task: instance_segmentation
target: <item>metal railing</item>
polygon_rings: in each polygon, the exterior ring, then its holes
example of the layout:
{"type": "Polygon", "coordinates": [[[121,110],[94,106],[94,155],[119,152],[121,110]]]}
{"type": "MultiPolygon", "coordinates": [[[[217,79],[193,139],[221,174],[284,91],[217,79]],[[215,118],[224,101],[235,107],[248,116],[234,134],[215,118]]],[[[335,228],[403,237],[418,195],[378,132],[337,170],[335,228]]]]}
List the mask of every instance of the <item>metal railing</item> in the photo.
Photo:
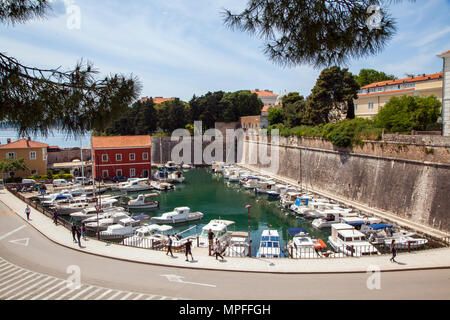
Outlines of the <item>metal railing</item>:
{"type": "MultiPolygon", "coordinates": [[[[340,258],[370,256],[391,253],[390,247],[385,245],[363,246],[353,246],[349,245],[337,247],[335,250],[307,248],[296,248],[291,245],[280,249],[280,258],[307,259],[340,258]],[[374,246],[378,251],[373,251],[374,246]]],[[[97,231],[87,230],[86,236],[93,239],[97,239],[104,242],[137,248],[161,251],[167,250],[167,239],[150,239],[134,237],[131,235],[103,235],[97,231]]],[[[425,245],[417,246],[414,241],[410,241],[396,245],[397,252],[407,252],[409,253],[421,250],[441,248],[450,246],[450,237],[436,238],[426,237],[428,241],[425,245]]],[[[49,209],[42,206],[38,203],[27,198],[10,185],[6,185],[6,189],[15,196],[46,216],[53,220],[54,218],[53,214],[49,209]]],[[[173,239],[172,252],[184,252],[185,248],[184,244],[186,239],[190,238],[192,242],[192,247],[199,247],[199,236],[190,236],[180,241],[173,239]]],[[[222,255],[233,257],[243,257],[248,256],[248,248],[236,247],[227,245],[222,255]]],[[[70,231],[74,224],[66,220],[59,216],[56,222],[70,231]]],[[[256,245],[251,247],[252,256],[256,256],[259,247],[256,245]]]]}

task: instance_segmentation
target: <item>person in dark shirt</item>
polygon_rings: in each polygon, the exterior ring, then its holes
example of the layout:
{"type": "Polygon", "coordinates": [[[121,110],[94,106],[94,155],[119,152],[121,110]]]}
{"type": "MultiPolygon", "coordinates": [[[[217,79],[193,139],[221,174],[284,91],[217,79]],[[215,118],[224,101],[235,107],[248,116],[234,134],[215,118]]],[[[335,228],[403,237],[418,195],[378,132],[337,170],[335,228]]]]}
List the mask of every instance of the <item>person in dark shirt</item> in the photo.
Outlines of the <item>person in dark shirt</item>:
{"type": "Polygon", "coordinates": [[[192,245],[192,243],[190,239],[188,239],[185,245],[186,247],[186,254],[185,252],[186,257],[186,261],[190,261],[188,259],[188,255],[190,255],[193,262],[193,260],[194,260],[191,249],[192,245]]]}
{"type": "Polygon", "coordinates": [[[76,242],[77,242],[76,237],[75,239],[76,235],[76,231],[77,229],[76,225],[72,225],[71,232],[72,230],[73,241],[76,242]]]}
{"type": "Polygon", "coordinates": [[[168,237],[168,249],[166,255],[168,255],[170,253],[173,258],[172,247],[172,240],[169,234],[168,237]]]}
{"type": "Polygon", "coordinates": [[[214,234],[210,228],[208,234],[209,250],[209,256],[211,256],[211,252],[213,249],[214,241],[213,243],[214,238],[214,234]]]}
{"type": "Polygon", "coordinates": [[[80,248],[81,246],[81,231],[80,227],[76,227],[76,234],[79,246],[80,248]]]}
{"type": "Polygon", "coordinates": [[[55,208],[53,212],[53,217],[55,225],[58,225],[58,212],[56,208],[55,208]]]}

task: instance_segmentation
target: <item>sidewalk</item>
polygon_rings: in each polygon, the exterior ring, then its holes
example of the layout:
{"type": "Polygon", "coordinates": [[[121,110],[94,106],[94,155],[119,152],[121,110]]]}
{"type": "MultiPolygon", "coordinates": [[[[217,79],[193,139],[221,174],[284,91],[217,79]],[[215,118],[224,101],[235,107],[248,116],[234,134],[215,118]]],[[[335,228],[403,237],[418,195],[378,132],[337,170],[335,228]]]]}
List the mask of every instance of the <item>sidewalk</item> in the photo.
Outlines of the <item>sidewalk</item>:
{"type": "Polygon", "coordinates": [[[13,211],[43,235],[53,242],[71,249],[104,257],[141,263],[171,267],[242,272],[291,273],[330,273],[361,272],[365,273],[369,270],[392,271],[443,268],[450,268],[450,248],[420,251],[412,253],[400,253],[397,257],[398,264],[389,262],[390,255],[356,258],[322,259],[305,259],[301,260],[289,259],[266,259],[226,257],[225,261],[221,261],[209,256],[206,249],[200,248],[193,248],[194,261],[185,262],[184,253],[175,253],[175,258],[166,256],[165,252],[121,246],[122,245],[108,244],[91,238],[87,241],[82,241],[83,249],[73,242],[71,232],[61,225],[55,226],[51,219],[31,207],[31,222],[26,221],[25,212],[26,204],[17,198],[7,190],[0,190],[0,200],[13,211]]]}

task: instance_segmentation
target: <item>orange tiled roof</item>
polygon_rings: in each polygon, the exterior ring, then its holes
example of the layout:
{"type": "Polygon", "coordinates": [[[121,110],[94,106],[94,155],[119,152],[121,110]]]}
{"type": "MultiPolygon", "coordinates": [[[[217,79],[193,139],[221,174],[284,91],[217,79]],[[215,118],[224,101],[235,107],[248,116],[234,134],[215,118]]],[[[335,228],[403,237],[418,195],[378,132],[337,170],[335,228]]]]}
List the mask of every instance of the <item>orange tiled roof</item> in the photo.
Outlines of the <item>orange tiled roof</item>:
{"type": "Polygon", "coordinates": [[[442,56],[450,53],[450,50],[447,51],[442,53],[438,56],[442,56]]]}
{"type": "Polygon", "coordinates": [[[5,145],[0,146],[0,149],[18,149],[37,148],[47,148],[48,146],[47,144],[34,141],[26,139],[22,139],[5,145]]]}
{"type": "Polygon", "coordinates": [[[277,96],[279,95],[275,94],[271,91],[267,90],[263,90],[255,89],[256,90],[252,90],[251,93],[255,93],[259,96],[277,96]]]}
{"type": "Polygon", "coordinates": [[[266,112],[270,109],[275,107],[272,105],[266,105],[262,108],[262,112],[266,112]]]}
{"type": "MultiPolygon", "coordinates": [[[[174,100],[176,99],[174,98],[170,98],[156,97],[152,97],[154,104],[159,104],[163,102],[174,100]]],[[[151,98],[145,97],[140,100],[141,104],[142,103],[146,101],[151,98]]]]}
{"type": "Polygon", "coordinates": [[[411,78],[412,77],[394,80],[377,82],[369,84],[363,87],[361,87],[361,89],[365,89],[375,87],[385,86],[398,84],[415,82],[427,80],[435,80],[443,77],[443,72],[439,72],[441,73],[437,73],[419,76],[411,78]]]}
{"type": "Polygon", "coordinates": [[[149,135],[137,135],[135,136],[92,136],[92,144],[93,148],[117,148],[138,147],[151,147],[151,139],[149,135]]]}
{"type": "Polygon", "coordinates": [[[376,92],[364,94],[358,94],[358,97],[364,97],[378,95],[389,94],[405,92],[410,92],[415,90],[414,88],[410,88],[408,89],[402,89],[389,91],[381,92],[376,92]]]}

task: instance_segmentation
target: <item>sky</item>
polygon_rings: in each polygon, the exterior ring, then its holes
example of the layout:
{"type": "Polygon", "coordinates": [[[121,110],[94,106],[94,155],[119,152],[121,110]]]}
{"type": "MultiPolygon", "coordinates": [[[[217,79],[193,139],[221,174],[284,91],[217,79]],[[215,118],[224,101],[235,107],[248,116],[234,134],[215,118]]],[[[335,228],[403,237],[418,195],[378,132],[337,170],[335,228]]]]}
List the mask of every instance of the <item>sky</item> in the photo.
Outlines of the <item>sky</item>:
{"type": "MultiPolygon", "coordinates": [[[[0,51],[16,58],[23,64],[44,68],[60,67],[64,70],[70,70],[81,59],[92,62],[101,75],[112,74],[121,74],[137,76],[142,84],[141,96],[164,97],[177,97],[188,102],[194,94],[198,96],[211,91],[235,91],[239,90],[268,89],[278,94],[296,91],[305,96],[309,95],[321,70],[306,65],[290,68],[280,67],[268,59],[263,52],[264,42],[257,37],[238,31],[234,31],[224,26],[222,13],[224,8],[237,12],[245,8],[246,1],[242,0],[77,0],[53,0],[53,12],[44,20],[31,21],[18,25],[0,25],[0,51]]],[[[436,73],[442,71],[442,59],[435,56],[450,49],[450,0],[417,0],[412,2],[405,0],[390,5],[390,13],[397,21],[397,33],[381,53],[367,58],[350,60],[345,67],[356,75],[363,68],[372,68],[401,78],[408,74],[436,73]]]]}

